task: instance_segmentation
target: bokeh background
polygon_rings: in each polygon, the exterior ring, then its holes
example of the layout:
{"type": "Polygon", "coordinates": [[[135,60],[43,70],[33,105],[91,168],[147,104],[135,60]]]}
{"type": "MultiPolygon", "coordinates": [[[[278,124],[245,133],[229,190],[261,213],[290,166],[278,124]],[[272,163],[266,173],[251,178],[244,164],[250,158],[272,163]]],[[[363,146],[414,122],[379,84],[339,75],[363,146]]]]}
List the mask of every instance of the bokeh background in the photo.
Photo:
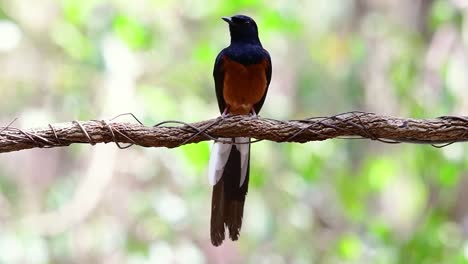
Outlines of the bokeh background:
{"type": "MultiPolygon", "coordinates": [[[[440,149],[422,145],[390,145],[362,140],[337,140],[304,144],[257,143],[252,148],[251,179],[241,238],[236,244],[228,241],[218,248],[211,247],[209,236],[209,221],[211,190],[206,175],[211,143],[207,142],[171,149],[134,147],[121,151],[114,145],[73,145],[66,148],[28,150],[0,155],[0,263],[389,263],[468,263],[468,161],[466,144],[456,144],[440,149]]],[[[216,1],[122,0],[2,0],[0,6],[0,124],[5,125],[18,116],[15,126],[25,128],[66,121],[108,118],[131,111],[148,125],[167,120],[198,121],[216,117],[218,113],[211,72],[216,54],[229,43],[228,28],[219,17],[241,13],[254,16],[259,26],[262,43],[270,51],[273,62],[273,79],[261,116],[279,119],[292,119],[329,115],[352,110],[370,111],[390,115],[418,118],[466,114],[468,110],[468,0],[321,0],[307,1],[269,0],[216,1]]],[[[133,121],[124,117],[118,121],[133,121]]]]}

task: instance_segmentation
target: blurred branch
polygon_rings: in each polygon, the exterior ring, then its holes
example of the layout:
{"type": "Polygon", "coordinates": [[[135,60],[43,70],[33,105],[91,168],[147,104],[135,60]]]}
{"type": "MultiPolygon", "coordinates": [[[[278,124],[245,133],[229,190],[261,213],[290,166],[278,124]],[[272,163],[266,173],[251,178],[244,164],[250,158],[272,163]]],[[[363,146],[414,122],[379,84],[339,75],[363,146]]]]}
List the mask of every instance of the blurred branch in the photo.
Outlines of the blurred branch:
{"type": "Polygon", "coordinates": [[[451,144],[455,142],[468,141],[468,117],[460,116],[445,116],[433,119],[423,119],[401,118],[386,116],[363,112],[349,112],[328,117],[317,117],[300,120],[283,121],[265,118],[258,118],[247,116],[236,116],[214,119],[190,124],[178,121],[164,121],[152,127],[148,127],[141,124],[115,122],[114,119],[109,120],[75,121],[57,124],[51,124],[47,127],[32,129],[24,129],[15,128],[10,125],[0,128],[0,152],[10,152],[25,149],[67,146],[73,143],[86,143],[90,144],[115,142],[120,148],[127,148],[122,143],[139,145],[145,147],[164,147],[173,148],[186,144],[220,138],[241,137],[251,137],[260,140],[268,140],[278,142],[294,142],[303,143],[311,141],[319,141],[339,137],[364,138],[389,143],[451,144]]]}

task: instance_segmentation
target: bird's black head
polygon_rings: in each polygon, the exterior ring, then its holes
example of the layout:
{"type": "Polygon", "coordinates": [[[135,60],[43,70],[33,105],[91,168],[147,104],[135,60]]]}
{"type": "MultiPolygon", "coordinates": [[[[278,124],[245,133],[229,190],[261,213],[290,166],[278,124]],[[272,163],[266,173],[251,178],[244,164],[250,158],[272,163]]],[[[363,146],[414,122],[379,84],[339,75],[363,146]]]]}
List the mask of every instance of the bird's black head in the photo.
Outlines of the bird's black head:
{"type": "Polygon", "coordinates": [[[254,20],[248,16],[242,15],[237,15],[230,17],[223,17],[222,19],[228,23],[230,31],[231,37],[231,43],[240,43],[261,44],[258,36],[258,29],[256,24],[254,20]]]}

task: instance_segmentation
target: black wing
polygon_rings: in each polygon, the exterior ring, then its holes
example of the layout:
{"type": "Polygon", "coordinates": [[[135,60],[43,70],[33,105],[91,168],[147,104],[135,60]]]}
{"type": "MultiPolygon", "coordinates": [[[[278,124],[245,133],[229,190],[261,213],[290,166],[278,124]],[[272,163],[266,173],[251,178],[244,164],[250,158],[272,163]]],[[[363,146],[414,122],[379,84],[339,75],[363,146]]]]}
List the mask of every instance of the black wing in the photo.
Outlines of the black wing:
{"type": "Polygon", "coordinates": [[[271,58],[268,52],[264,48],[263,50],[263,56],[266,61],[267,59],[268,64],[266,70],[267,86],[264,94],[260,101],[254,105],[255,112],[258,114],[263,105],[264,102],[267,94],[269,85],[271,80],[272,73],[272,69],[271,58]]]}
{"type": "Polygon", "coordinates": [[[217,100],[220,112],[222,114],[226,106],[226,102],[225,102],[223,94],[224,78],[224,73],[223,58],[226,52],[224,51],[227,49],[223,49],[218,55],[215,61],[214,69],[213,70],[213,75],[215,82],[215,88],[217,100]]]}

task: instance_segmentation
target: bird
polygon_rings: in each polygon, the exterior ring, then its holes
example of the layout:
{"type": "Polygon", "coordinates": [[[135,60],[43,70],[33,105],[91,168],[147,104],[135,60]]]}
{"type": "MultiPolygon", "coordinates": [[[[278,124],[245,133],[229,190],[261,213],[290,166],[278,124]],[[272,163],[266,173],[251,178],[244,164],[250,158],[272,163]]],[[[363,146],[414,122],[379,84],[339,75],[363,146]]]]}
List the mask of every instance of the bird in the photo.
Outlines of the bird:
{"type": "MultiPolygon", "coordinates": [[[[262,47],[258,34],[258,28],[256,23],[251,17],[244,15],[236,15],[222,18],[229,26],[231,44],[222,50],[216,58],[213,71],[215,90],[218,106],[222,117],[233,115],[249,115],[257,117],[265,101],[272,74],[272,67],[271,58],[268,51],[262,47]]],[[[208,169],[208,178],[211,185],[213,185],[211,210],[210,233],[211,243],[215,246],[221,245],[225,238],[225,230],[229,230],[229,236],[232,241],[238,240],[242,224],[244,205],[248,189],[250,162],[250,138],[237,137],[235,138],[221,138],[222,142],[215,142],[211,152],[208,169]]]]}

